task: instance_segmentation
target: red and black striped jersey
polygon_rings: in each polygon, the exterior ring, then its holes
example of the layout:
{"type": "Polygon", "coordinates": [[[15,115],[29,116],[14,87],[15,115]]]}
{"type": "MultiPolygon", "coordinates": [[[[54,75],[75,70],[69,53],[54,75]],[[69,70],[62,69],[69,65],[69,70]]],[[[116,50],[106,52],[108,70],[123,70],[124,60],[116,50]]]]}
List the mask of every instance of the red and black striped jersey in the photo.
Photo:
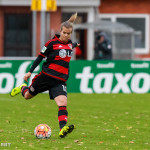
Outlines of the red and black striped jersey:
{"type": "Polygon", "coordinates": [[[59,35],[55,35],[53,39],[48,41],[42,49],[40,53],[40,54],[42,57],[46,57],[46,61],[47,62],[43,63],[42,70],[43,73],[49,76],[63,81],[67,81],[67,80],[69,76],[69,64],[72,54],[72,42],[71,40],[67,40],[69,41],[65,43],[61,41],[60,42],[59,35]]]}

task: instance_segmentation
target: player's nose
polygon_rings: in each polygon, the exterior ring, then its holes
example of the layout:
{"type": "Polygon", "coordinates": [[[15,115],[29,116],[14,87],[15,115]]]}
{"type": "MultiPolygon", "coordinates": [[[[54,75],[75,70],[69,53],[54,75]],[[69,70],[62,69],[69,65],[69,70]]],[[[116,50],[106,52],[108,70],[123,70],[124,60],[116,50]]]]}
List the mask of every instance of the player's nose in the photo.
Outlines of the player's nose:
{"type": "Polygon", "coordinates": [[[65,34],[65,37],[67,37],[67,34],[65,34]]]}

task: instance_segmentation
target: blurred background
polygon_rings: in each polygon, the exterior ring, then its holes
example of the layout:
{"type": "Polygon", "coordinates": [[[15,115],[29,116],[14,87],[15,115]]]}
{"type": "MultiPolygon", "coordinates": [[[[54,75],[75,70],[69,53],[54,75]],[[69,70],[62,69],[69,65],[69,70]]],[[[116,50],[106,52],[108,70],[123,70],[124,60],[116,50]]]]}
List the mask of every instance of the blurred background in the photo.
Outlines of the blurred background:
{"type": "MultiPolygon", "coordinates": [[[[78,16],[75,22],[73,32],[71,38],[73,42],[77,42],[81,44],[79,48],[74,48],[74,52],[70,64],[70,76],[67,84],[68,88],[68,92],[81,93],[150,93],[150,48],[149,44],[150,24],[149,18],[150,14],[150,0],[125,0],[62,0],[0,0],[0,93],[9,93],[12,89],[14,87],[18,86],[24,82],[23,77],[29,70],[33,62],[38,55],[41,49],[45,44],[49,40],[57,33],[59,33],[61,23],[68,20],[73,13],[78,12],[78,16]]],[[[28,83],[30,85],[34,76],[39,73],[42,67],[41,63],[34,71],[28,83]]]]}
{"type": "Polygon", "coordinates": [[[80,49],[74,50],[76,51],[73,59],[87,60],[100,59],[108,59],[103,57],[95,58],[95,55],[101,55],[98,49],[97,45],[100,33],[104,31],[110,44],[105,46],[111,48],[111,59],[115,59],[146,60],[150,58],[149,39],[149,32],[150,24],[149,26],[150,2],[147,0],[142,1],[138,0],[125,0],[127,1],[119,0],[69,0],[4,0],[0,0],[0,57],[35,57],[38,55],[41,48],[45,43],[47,41],[53,37],[55,33],[58,33],[60,28],[60,24],[64,21],[68,20],[71,15],[75,12],[78,12],[78,17],[75,23],[74,30],[72,37],[72,41],[81,43],[80,49]]]}
{"type": "MultiPolygon", "coordinates": [[[[150,0],[0,0],[0,142],[1,144],[0,149],[27,150],[45,150],[49,149],[58,150],[72,149],[81,150],[150,150],[150,37],[150,0]],[[67,82],[68,103],[67,107],[69,111],[69,124],[75,124],[76,130],[65,139],[58,140],[58,122],[56,118],[58,111],[53,101],[49,102],[49,94],[40,94],[30,101],[24,101],[21,94],[13,98],[9,97],[12,89],[19,86],[25,82],[23,78],[30,69],[34,61],[47,41],[60,31],[60,26],[62,22],[67,21],[74,12],[78,12],[78,17],[75,22],[74,26],[74,30],[71,38],[73,42],[77,42],[81,44],[79,48],[74,48],[72,59],[69,64],[69,78],[67,82]],[[48,124],[52,129],[52,135],[50,140],[36,140],[33,134],[34,128],[41,123],[48,124]]],[[[32,74],[27,83],[29,87],[32,83],[32,79],[41,72],[43,60],[35,69],[32,74]]],[[[60,67],[61,70],[66,67],[60,67]]]]}

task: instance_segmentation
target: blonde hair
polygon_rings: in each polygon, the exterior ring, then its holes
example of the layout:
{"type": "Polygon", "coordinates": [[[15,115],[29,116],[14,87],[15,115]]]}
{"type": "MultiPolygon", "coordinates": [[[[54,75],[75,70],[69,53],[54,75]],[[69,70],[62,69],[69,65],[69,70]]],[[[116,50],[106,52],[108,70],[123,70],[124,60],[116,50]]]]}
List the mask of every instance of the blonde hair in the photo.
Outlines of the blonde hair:
{"type": "Polygon", "coordinates": [[[61,31],[63,27],[68,28],[72,28],[73,30],[73,24],[77,17],[77,12],[73,14],[68,21],[66,21],[61,24],[61,28],[60,31],[61,31]]]}

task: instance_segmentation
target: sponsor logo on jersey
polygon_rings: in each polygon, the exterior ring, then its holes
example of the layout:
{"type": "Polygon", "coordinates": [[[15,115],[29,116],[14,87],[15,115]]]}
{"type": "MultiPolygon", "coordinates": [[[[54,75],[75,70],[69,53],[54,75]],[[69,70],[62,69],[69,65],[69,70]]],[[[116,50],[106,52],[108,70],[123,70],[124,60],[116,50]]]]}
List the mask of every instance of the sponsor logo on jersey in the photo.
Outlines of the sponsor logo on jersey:
{"type": "Polygon", "coordinates": [[[65,58],[67,55],[67,53],[65,49],[62,49],[59,51],[59,55],[61,58],[65,58]]]}
{"type": "Polygon", "coordinates": [[[46,51],[47,47],[44,46],[41,50],[42,54],[43,53],[46,51]]]}
{"type": "Polygon", "coordinates": [[[68,45],[70,48],[71,50],[72,48],[72,44],[68,44],[68,45]]]}

